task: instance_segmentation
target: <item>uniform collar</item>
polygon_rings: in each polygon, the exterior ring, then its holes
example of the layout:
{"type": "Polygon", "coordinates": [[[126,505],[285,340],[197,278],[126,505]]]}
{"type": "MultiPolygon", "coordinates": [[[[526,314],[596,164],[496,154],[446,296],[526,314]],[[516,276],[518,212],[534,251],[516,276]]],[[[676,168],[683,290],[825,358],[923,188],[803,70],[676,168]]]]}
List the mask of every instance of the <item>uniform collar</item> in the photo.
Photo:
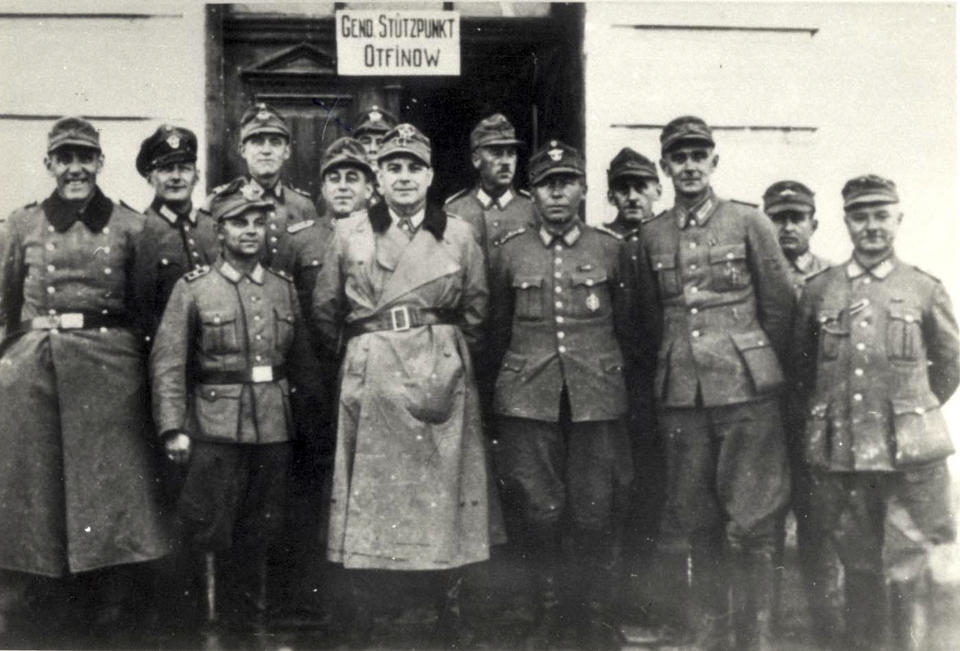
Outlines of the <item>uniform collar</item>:
{"type": "Polygon", "coordinates": [[[808,250],[796,258],[792,263],[792,264],[797,271],[804,273],[808,273],[814,269],[812,269],[815,263],[815,259],[812,253],[808,250]]]}
{"type": "Polygon", "coordinates": [[[714,209],[717,205],[717,201],[712,188],[708,188],[706,196],[691,205],[684,205],[679,202],[676,203],[676,210],[678,227],[682,229],[686,228],[691,222],[695,222],[699,226],[704,226],[712,214],[714,209]]]}
{"type": "Polygon", "coordinates": [[[278,180],[276,184],[271,188],[264,188],[255,178],[249,177],[248,182],[261,190],[264,197],[274,199],[280,203],[284,203],[284,189],[282,181],[278,180]]]}
{"type": "Polygon", "coordinates": [[[557,235],[551,232],[541,225],[539,229],[539,235],[541,240],[545,247],[548,247],[557,240],[560,240],[569,247],[574,245],[581,235],[582,231],[576,218],[572,224],[563,234],[557,235]]]}
{"type": "MultiPolygon", "coordinates": [[[[419,228],[425,218],[426,212],[426,207],[425,207],[410,217],[409,219],[414,229],[419,228]]],[[[394,224],[397,224],[401,218],[398,214],[388,207],[389,214],[394,224]]]]}
{"type": "MultiPolygon", "coordinates": [[[[446,212],[428,203],[425,209],[425,214],[422,224],[423,228],[433,234],[438,241],[443,239],[447,221],[446,212]]],[[[366,214],[374,233],[381,234],[385,232],[393,221],[389,210],[385,202],[381,201],[367,209],[366,214]]]]}
{"type": "Polygon", "coordinates": [[[890,255],[879,263],[868,269],[863,266],[856,258],[852,258],[846,265],[846,274],[849,279],[855,279],[867,274],[881,280],[886,278],[894,269],[896,265],[894,256],[890,255]]]}
{"type": "Polygon", "coordinates": [[[152,209],[172,225],[176,225],[179,219],[182,218],[194,225],[196,224],[196,215],[192,208],[192,203],[188,204],[187,210],[183,213],[178,213],[160,198],[156,196],[151,204],[152,209]]]}
{"type": "Polygon", "coordinates": [[[514,196],[512,190],[508,188],[504,193],[495,199],[488,194],[482,187],[478,187],[475,194],[478,201],[485,210],[490,208],[495,202],[500,210],[504,210],[513,198],[514,196]]]}
{"type": "Polygon", "coordinates": [[[78,220],[84,223],[91,232],[97,233],[101,231],[109,220],[113,209],[113,203],[102,192],[97,185],[90,199],[79,211],[74,203],[66,201],[55,191],[41,204],[48,220],[57,232],[65,232],[78,220]]]}
{"type": "Polygon", "coordinates": [[[250,280],[259,285],[262,285],[264,280],[264,269],[258,262],[253,271],[248,274],[244,274],[234,268],[225,260],[221,259],[219,267],[220,273],[226,278],[235,284],[239,283],[245,275],[250,278],[250,280]]]}

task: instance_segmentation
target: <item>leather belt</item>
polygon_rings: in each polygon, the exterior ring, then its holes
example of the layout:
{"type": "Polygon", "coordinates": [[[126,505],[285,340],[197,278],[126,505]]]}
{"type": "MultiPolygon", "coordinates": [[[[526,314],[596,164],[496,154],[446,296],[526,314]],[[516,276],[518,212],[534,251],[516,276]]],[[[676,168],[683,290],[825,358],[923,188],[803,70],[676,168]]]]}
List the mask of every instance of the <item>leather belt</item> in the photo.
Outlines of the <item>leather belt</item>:
{"type": "Polygon", "coordinates": [[[265,366],[254,366],[247,369],[232,371],[211,371],[201,373],[200,384],[233,384],[268,383],[285,378],[285,372],[282,366],[265,366]]]}
{"type": "Polygon", "coordinates": [[[390,308],[387,312],[349,323],[345,329],[345,337],[350,338],[365,333],[381,331],[403,331],[420,326],[451,323],[452,319],[452,314],[450,310],[404,306],[390,308]]]}
{"type": "Polygon", "coordinates": [[[58,329],[63,330],[109,328],[132,328],[133,324],[128,317],[121,315],[97,315],[78,312],[67,312],[54,315],[39,316],[20,322],[22,331],[35,330],[49,330],[58,329]]]}

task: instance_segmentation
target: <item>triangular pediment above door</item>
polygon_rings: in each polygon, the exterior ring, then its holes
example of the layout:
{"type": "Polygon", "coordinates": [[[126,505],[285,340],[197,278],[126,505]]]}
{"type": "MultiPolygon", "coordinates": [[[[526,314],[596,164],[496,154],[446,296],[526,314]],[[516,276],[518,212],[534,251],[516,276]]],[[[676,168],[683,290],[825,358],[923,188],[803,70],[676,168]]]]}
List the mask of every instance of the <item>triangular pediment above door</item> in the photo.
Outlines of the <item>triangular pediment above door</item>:
{"type": "Polygon", "coordinates": [[[336,75],[336,58],[334,54],[322,48],[304,42],[275,53],[263,60],[245,68],[240,73],[243,78],[295,78],[326,77],[336,75]]]}

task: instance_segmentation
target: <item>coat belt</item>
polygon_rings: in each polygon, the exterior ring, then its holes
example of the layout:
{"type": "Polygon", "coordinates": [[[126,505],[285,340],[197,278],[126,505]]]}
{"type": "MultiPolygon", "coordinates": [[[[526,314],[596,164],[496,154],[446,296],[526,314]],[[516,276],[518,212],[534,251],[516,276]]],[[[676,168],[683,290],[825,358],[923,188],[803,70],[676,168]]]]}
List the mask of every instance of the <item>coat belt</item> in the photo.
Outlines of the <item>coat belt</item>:
{"type": "Polygon", "coordinates": [[[60,329],[64,330],[81,329],[112,328],[132,328],[133,324],[129,318],[123,315],[113,315],[91,314],[79,312],[65,312],[60,314],[40,316],[22,321],[20,325],[22,331],[35,330],[47,330],[60,329]]]}
{"type": "Polygon", "coordinates": [[[240,370],[201,372],[199,380],[201,384],[233,384],[268,383],[285,378],[284,366],[262,366],[255,366],[240,370]]]}
{"type": "Polygon", "coordinates": [[[351,322],[345,328],[345,338],[351,338],[365,333],[381,331],[403,331],[420,326],[452,323],[454,314],[451,310],[438,308],[423,308],[408,306],[397,306],[385,312],[351,322]]]}

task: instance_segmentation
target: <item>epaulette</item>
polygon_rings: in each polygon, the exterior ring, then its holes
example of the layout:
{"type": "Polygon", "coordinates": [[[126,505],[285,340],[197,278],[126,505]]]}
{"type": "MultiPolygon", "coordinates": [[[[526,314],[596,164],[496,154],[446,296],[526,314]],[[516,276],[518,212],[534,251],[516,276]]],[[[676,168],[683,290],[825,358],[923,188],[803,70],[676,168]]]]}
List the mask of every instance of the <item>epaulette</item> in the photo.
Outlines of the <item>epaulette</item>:
{"type": "Polygon", "coordinates": [[[497,239],[493,240],[492,245],[496,247],[501,246],[511,239],[522,234],[527,231],[527,227],[524,226],[504,233],[497,239]]]}
{"type": "Polygon", "coordinates": [[[314,220],[310,219],[288,225],[286,229],[289,234],[294,234],[312,226],[314,224],[314,220]]]}
{"type": "Polygon", "coordinates": [[[308,192],[295,187],[291,185],[285,185],[285,188],[289,189],[298,194],[312,200],[311,196],[308,192]]]}
{"type": "Polygon", "coordinates": [[[942,282],[939,278],[919,267],[912,265],[911,266],[913,269],[930,278],[937,283],[941,283],[942,282]]]}
{"type": "Polygon", "coordinates": [[[463,221],[464,219],[463,217],[455,213],[447,211],[444,211],[447,217],[450,218],[454,218],[463,221]]]}
{"type": "Polygon", "coordinates": [[[120,205],[138,214],[144,214],[139,210],[135,208],[134,208],[123,200],[119,200],[120,205]]]}
{"type": "Polygon", "coordinates": [[[201,277],[207,274],[211,269],[211,267],[207,265],[202,265],[189,272],[185,273],[183,277],[187,282],[192,282],[201,277]]]}
{"type": "Polygon", "coordinates": [[[39,201],[35,200],[23,206],[21,209],[27,209],[35,207],[39,205],[39,201]]]}
{"type": "Polygon", "coordinates": [[[604,225],[594,226],[595,230],[601,233],[603,233],[616,239],[622,241],[625,236],[610,229],[604,225]]]}
{"type": "Polygon", "coordinates": [[[804,283],[810,282],[814,278],[834,268],[834,266],[827,266],[809,275],[804,277],[804,283]]]}
{"type": "Polygon", "coordinates": [[[647,219],[642,221],[643,224],[649,223],[661,218],[669,212],[669,209],[666,209],[655,215],[650,217],[647,219]]]}
{"type": "Polygon", "coordinates": [[[729,199],[730,202],[738,204],[747,206],[755,209],[759,209],[759,204],[743,201],[735,199],[729,199]]]}
{"type": "Polygon", "coordinates": [[[288,282],[293,283],[294,281],[293,277],[285,271],[276,269],[268,268],[268,270],[275,275],[288,282]]]}
{"type": "Polygon", "coordinates": [[[532,200],[532,196],[527,190],[523,189],[517,189],[517,194],[518,194],[524,197],[532,200]]]}
{"type": "Polygon", "coordinates": [[[466,195],[473,188],[464,188],[450,196],[444,201],[444,206],[459,198],[466,195]]]}

